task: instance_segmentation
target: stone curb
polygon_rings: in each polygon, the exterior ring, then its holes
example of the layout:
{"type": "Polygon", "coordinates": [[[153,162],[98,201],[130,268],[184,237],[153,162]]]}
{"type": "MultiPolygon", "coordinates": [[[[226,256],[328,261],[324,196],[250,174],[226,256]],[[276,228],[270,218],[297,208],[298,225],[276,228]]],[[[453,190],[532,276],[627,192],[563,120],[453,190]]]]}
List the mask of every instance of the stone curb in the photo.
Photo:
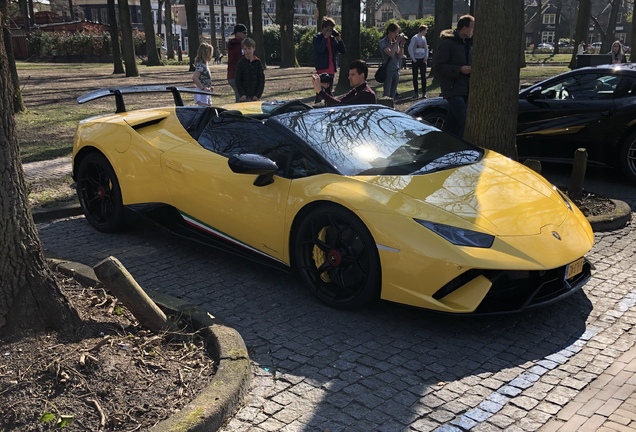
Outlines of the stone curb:
{"type": "MultiPolygon", "coordinates": [[[[180,315],[190,322],[193,329],[198,330],[205,339],[212,355],[218,366],[217,371],[210,384],[192,401],[170,417],[156,425],[153,430],[160,432],[195,431],[216,431],[237,409],[248,389],[251,377],[249,357],[245,343],[238,332],[233,328],[217,323],[215,318],[198,307],[167,295],[145,290],[150,297],[168,314],[180,315]]],[[[82,284],[93,286],[100,283],[92,268],[83,264],[52,258],[48,259],[58,271],[74,278],[82,284]]]]}
{"type": "Polygon", "coordinates": [[[48,221],[54,219],[76,216],[82,214],[82,210],[79,203],[72,203],[63,205],[48,207],[41,207],[32,209],[32,215],[35,222],[38,223],[48,221]]]}
{"type": "Polygon", "coordinates": [[[614,211],[609,214],[598,216],[589,216],[588,219],[592,227],[594,232],[605,231],[609,231],[621,228],[627,225],[627,224],[631,219],[631,207],[626,202],[614,199],[610,199],[615,205],[614,211]]]}

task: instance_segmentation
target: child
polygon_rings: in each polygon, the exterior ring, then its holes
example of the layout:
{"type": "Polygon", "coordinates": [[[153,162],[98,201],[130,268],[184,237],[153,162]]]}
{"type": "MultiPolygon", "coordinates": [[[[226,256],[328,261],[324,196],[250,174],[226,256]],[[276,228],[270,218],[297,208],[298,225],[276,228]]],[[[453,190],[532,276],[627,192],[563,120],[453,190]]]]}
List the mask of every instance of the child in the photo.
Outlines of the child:
{"type": "MultiPolygon", "coordinates": [[[[208,63],[212,60],[213,54],[213,47],[209,44],[203,43],[199,46],[195,60],[195,70],[192,79],[198,89],[212,92],[214,88],[211,83],[211,77],[208,63]]],[[[199,94],[194,95],[195,104],[203,106],[211,106],[211,99],[209,95],[199,94]]]]}
{"type": "Polygon", "coordinates": [[[264,88],[265,78],[262,63],[254,54],[255,48],[255,43],[253,39],[249,38],[245,38],[242,42],[242,47],[244,55],[237,64],[236,69],[235,83],[240,97],[240,102],[259,100],[262,95],[264,88]]]}

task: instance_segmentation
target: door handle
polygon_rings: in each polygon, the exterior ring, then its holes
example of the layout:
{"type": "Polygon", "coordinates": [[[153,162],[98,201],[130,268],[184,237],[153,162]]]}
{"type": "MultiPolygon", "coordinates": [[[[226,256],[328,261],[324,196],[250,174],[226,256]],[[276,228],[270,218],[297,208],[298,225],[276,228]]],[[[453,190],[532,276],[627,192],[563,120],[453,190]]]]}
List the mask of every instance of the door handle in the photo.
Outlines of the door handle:
{"type": "Polygon", "coordinates": [[[600,114],[603,116],[611,116],[613,115],[613,111],[602,111],[600,114]]]}

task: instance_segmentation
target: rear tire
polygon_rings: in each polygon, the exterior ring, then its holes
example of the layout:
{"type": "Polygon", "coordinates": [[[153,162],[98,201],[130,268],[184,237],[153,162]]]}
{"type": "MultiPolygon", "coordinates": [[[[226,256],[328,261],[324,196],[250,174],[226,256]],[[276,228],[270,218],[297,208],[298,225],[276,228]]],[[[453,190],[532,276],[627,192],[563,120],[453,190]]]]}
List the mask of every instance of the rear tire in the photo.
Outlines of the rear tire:
{"type": "Polygon", "coordinates": [[[431,111],[419,116],[423,121],[439,129],[444,130],[446,123],[447,118],[447,114],[443,112],[439,111],[431,111]]]}
{"type": "Polygon", "coordinates": [[[622,146],[619,154],[620,164],[621,169],[626,178],[632,182],[636,184],[636,133],[632,133],[625,141],[622,146]]]}
{"type": "Polygon", "coordinates": [[[101,153],[90,153],[81,160],[77,173],[76,189],[79,201],[85,216],[89,223],[97,230],[103,232],[113,232],[120,231],[125,228],[123,205],[121,192],[117,177],[114,170],[109,162],[101,153]]]}

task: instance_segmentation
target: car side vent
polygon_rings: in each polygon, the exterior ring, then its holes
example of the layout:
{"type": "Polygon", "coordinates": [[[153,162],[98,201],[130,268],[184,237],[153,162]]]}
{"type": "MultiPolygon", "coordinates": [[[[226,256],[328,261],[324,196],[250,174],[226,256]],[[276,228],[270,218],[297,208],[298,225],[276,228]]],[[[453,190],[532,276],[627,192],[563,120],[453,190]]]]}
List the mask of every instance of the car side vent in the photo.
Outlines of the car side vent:
{"type": "Polygon", "coordinates": [[[160,119],[154,119],[141,123],[132,126],[133,129],[137,131],[146,127],[152,126],[158,124],[165,119],[161,118],[158,118],[160,119]]]}

